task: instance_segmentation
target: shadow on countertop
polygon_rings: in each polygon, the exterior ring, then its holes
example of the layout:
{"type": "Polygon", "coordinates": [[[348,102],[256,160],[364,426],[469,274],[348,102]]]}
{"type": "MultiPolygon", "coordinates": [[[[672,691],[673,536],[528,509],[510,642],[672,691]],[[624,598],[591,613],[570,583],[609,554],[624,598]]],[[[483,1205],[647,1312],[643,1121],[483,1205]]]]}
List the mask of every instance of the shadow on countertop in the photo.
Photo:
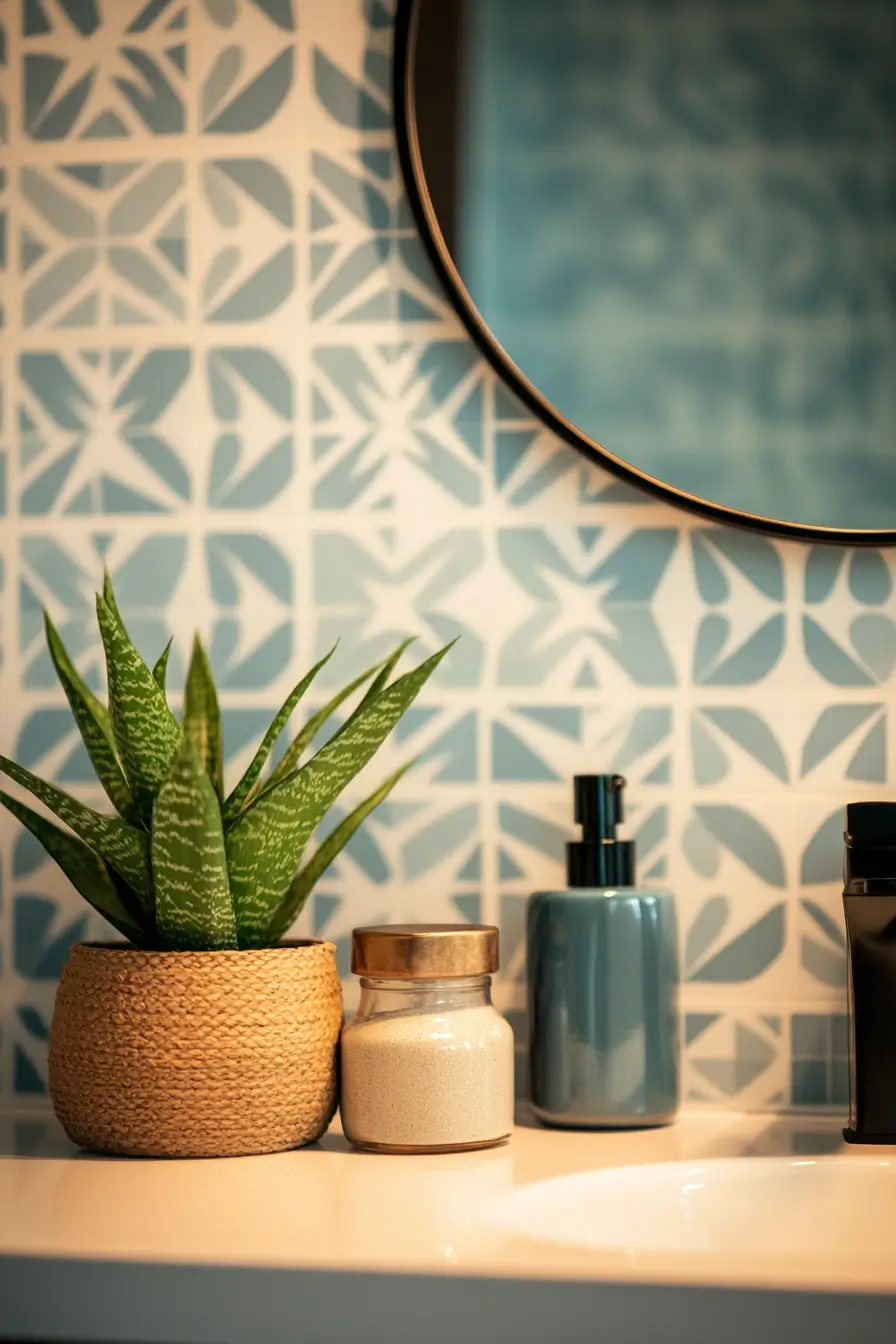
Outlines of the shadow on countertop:
{"type": "MultiPolygon", "coordinates": [[[[841,1134],[845,1117],[834,1115],[769,1114],[761,1131],[743,1150],[743,1156],[815,1156],[834,1153],[846,1147],[841,1134]]],[[[0,1157],[47,1159],[74,1159],[80,1161],[116,1162],[133,1160],[126,1157],[90,1152],[78,1149],[66,1136],[50,1109],[45,1112],[34,1111],[18,1114],[0,1114],[0,1157]]],[[[320,1153],[357,1154],[338,1129],[333,1129],[315,1143],[302,1150],[309,1155],[320,1153]]],[[[534,1118],[527,1102],[518,1100],[515,1121],[518,1127],[540,1129],[544,1127],[534,1118]]]]}
{"type": "MultiPolygon", "coordinates": [[[[68,1139],[49,1107],[45,1112],[33,1111],[22,1113],[0,1113],[0,1158],[9,1157],[31,1159],[71,1159],[81,1162],[129,1162],[135,1160],[166,1161],[203,1160],[213,1161],[229,1159],[196,1159],[132,1158],[122,1155],[93,1152],[79,1148],[68,1139]]],[[[354,1150],[337,1130],[332,1130],[316,1143],[299,1150],[286,1150],[290,1152],[355,1154],[354,1150]]]]}

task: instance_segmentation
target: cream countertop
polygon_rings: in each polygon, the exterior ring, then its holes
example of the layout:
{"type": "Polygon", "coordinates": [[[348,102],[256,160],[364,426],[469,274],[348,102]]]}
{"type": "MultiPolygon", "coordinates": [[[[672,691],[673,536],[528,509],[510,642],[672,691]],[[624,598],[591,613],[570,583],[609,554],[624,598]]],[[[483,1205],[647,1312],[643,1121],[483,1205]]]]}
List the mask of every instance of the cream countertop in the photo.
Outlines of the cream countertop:
{"type": "MultiPolygon", "coordinates": [[[[592,1284],[787,1288],[809,1293],[834,1289],[896,1294],[896,1266],[882,1275],[880,1264],[862,1281],[794,1259],[770,1271],[743,1262],[718,1265],[700,1257],[619,1256],[548,1246],[489,1230],[483,1221],[490,1202],[521,1184],[598,1167],[740,1155],[818,1154],[841,1147],[835,1122],[762,1116],[715,1115],[697,1112],[664,1129],[599,1134],[518,1127],[507,1147],[467,1154],[407,1157],[360,1154],[351,1150],[337,1130],[313,1148],[263,1157],[206,1160],[128,1160],[77,1153],[48,1116],[0,1119],[0,1301],[15,1294],[17,1328],[32,1324],[24,1289],[13,1275],[25,1270],[39,1285],[41,1268],[64,1262],[104,1267],[105,1281],[112,1282],[116,1267],[234,1267],[448,1278],[572,1282],[592,1284]]],[[[227,1338],[226,1334],[203,1335],[198,1327],[179,1338],[227,1338]]],[[[10,1337],[0,1310],[0,1335],[10,1337]]],[[[35,1318],[35,1330],[50,1328],[35,1318]]]]}
{"type": "MultiPolygon", "coordinates": [[[[7,1117],[0,1159],[0,1254],[324,1268],[623,1278],[719,1282],[718,1272],[698,1262],[683,1266],[583,1255],[572,1249],[529,1244],[481,1229],[481,1217],[488,1204],[515,1187],[551,1177],[600,1167],[737,1155],[842,1150],[848,1156],[862,1151],[840,1144],[833,1122],[788,1120],[769,1116],[709,1115],[696,1112],[667,1128],[601,1134],[518,1127],[507,1146],[466,1154],[404,1156],[363,1154],[352,1150],[336,1129],[311,1148],[261,1157],[189,1160],[130,1160],[78,1153],[50,1118],[18,1122],[18,1147],[34,1146],[35,1157],[10,1154],[16,1122],[7,1117]]],[[[815,1281],[785,1265],[777,1281],[815,1287],[815,1281]]],[[[751,1281],[751,1276],[728,1268],[721,1281],[751,1281]]]]}

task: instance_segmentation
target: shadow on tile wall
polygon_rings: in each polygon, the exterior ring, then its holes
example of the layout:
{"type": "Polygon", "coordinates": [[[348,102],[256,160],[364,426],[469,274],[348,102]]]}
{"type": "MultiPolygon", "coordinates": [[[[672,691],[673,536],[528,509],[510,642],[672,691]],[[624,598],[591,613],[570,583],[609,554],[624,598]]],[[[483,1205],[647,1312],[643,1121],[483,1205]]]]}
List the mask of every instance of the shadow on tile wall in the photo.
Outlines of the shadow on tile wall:
{"type": "MultiPolygon", "coordinates": [[[[434,282],[404,202],[393,145],[389,99],[392,11],[378,0],[18,0],[3,7],[0,282],[0,748],[92,801],[98,796],[42,644],[41,608],[46,605],[94,686],[102,683],[91,596],[106,563],[131,630],[147,656],[201,628],[222,686],[229,767],[237,771],[297,672],[340,636],[337,680],[411,633],[424,653],[459,631],[463,640],[377,762],[378,771],[420,752],[416,773],[357,838],[314,895],[302,927],[337,941],[344,970],[351,926],[389,918],[482,919],[501,923],[504,967],[498,997],[508,1010],[522,1007],[524,900],[530,889],[559,883],[573,771],[622,770],[628,777],[643,874],[678,893],[682,927],[687,1097],[714,1105],[843,1107],[844,948],[838,889],[840,813],[847,798],[884,796],[893,773],[894,557],[788,545],[709,526],[626,489],[540,430],[486,370],[434,282]]],[[[105,932],[27,835],[0,818],[0,1095],[29,1103],[44,1096],[46,1038],[56,980],[70,941],[105,932]]]]}

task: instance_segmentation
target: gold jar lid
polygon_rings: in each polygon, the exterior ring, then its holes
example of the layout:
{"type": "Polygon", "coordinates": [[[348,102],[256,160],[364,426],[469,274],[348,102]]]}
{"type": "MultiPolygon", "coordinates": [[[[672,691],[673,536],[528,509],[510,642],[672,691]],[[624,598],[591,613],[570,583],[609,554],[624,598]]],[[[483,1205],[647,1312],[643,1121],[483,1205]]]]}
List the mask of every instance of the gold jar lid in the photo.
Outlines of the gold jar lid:
{"type": "Polygon", "coordinates": [[[418,925],[385,925],[354,929],[352,937],[352,969],[355,974],[387,979],[426,980],[468,977],[495,973],[498,969],[498,929],[493,926],[466,924],[422,924],[418,925]]]}

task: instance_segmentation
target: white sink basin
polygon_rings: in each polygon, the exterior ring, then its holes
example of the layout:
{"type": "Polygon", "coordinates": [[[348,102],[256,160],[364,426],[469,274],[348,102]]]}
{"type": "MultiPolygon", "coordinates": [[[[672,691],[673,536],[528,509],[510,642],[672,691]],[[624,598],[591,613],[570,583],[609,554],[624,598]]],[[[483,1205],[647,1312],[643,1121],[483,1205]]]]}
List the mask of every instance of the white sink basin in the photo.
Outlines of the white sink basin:
{"type": "Polygon", "coordinates": [[[830,1262],[848,1275],[879,1265],[896,1275],[896,1151],[892,1159],[853,1155],[805,1159],[752,1157],[633,1166],[590,1171],[523,1186],[493,1206],[489,1222],[509,1235],[547,1244],[624,1257],[636,1262],[659,1257],[758,1261],[773,1266],[788,1261],[830,1262]]]}

